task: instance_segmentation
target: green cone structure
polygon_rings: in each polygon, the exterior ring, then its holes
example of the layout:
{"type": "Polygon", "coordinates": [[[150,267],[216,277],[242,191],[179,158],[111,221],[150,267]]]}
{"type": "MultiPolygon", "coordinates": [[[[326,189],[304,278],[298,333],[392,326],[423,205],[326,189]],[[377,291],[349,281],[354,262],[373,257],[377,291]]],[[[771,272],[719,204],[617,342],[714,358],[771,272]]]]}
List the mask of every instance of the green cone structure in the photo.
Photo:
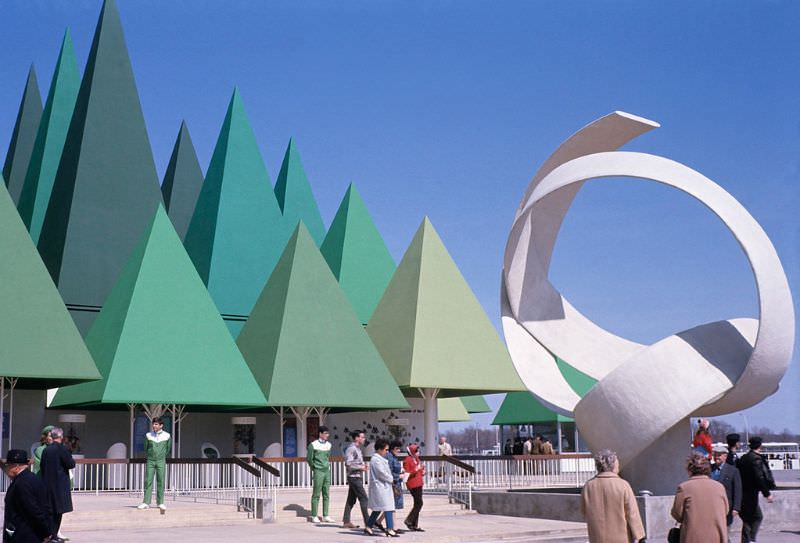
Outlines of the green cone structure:
{"type": "MultiPolygon", "coordinates": [[[[68,307],[82,306],[96,309],[102,306],[121,270],[161,201],[161,193],[132,70],[115,1],[106,0],[97,25],[91,49],[38,243],[39,250],[68,307]]],[[[96,312],[72,311],[81,332],[86,333],[96,312]]]]}
{"type": "Polygon", "coordinates": [[[19,377],[17,387],[45,389],[67,384],[101,378],[97,368],[37,252],[21,220],[5,187],[0,185],[0,301],[0,377],[19,377]]]}
{"type": "Polygon", "coordinates": [[[487,413],[493,411],[482,395],[476,395],[474,396],[464,396],[460,398],[464,406],[468,413],[487,413]]]}
{"type": "Polygon", "coordinates": [[[279,258],[290,232],[285,225],[252,129],[246,115],[239,90],[234,91],[185,239],[184,244],[208,290],[235,337],[245,321],[279,258]]]}
{"type": "Polygon", "coordinates": [[[65,33],[39,126],[18,205],[18,210],[29,231],[34,243],[38,243],[45,214],[49,201],[80,86],[80,75],[69,30],[65,33]]]}
{"type": "Polygon", "coordinates": [[[179,237],[183,240],[186,235],[197,201],[203,182],[203,175],[185,120],[181,125],[161,187],[165,207],[179,237]]]}
{"type": "Polygon", "coordinates": [[[407,407],[407,403],[330,271],[308,230],[301,222],[297,227],[239,336],[237,344],[271,406],[314,407],[370,409],[407,407]]]}
{"type": "Polygon", "coordinates": [[[518,376],[503,342],[447,251],[429,220],[425,218],[420,226],[367,326],[368,332],[398,384],[410,395],[417,395],[419,388],[439,389],[439,398],[504,391],[526,390],[518,376]]]}
{"type": "Polygon", "coordinates": [[[450,398],[441,398],[437,400],[438,406],[438,422],[463,422],[470,421],[471,417],[460,398],[454,397],[450,398]]]}
{"type": "Polygon", "coordinates": [[[274,190],[279,205],[284,217],[286,224],[293,228],[299,221],[303,221],[318,246],[322,243],[325,233],[325,227],[295,144],[293,139],[290,139],[284,157],[274,190]]]}
{"type": "Polygon", "coordinates": [[[200,407],[264,406],[264,397],[237,348],[183,247],[163,207],[158,206],[154,218],[131,256],[85,340],[103,376],[101,381],[60,388],[50,406],[55,407],[106,404],[173,404],[200,407]]]}
{"type": "Polygon", "coordinates": [[[367,323],[390,281],[395,270],[395,264],[361,197],[353,184],[350,184],[333,220],[321,247],[321,251],[342,289],[352,304],[363,325],[367,323]]]}
{"type": "Polygon", "coordinates": [[[30,66],[21,102],[3,168],[2,173],[6,186],[14,204],[18,203],[25,179],[42,113],[42,102],[34,66],[30,66]]]}

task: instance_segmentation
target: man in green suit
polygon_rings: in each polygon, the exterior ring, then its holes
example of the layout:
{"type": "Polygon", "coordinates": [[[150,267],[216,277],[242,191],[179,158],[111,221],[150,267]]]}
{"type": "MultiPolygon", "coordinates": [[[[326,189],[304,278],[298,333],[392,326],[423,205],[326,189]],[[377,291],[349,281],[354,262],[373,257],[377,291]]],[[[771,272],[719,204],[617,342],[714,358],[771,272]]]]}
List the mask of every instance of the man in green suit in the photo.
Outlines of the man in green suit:
{"type": "Polygon", "coordinates": [[[152,486],[154,476],[156,481],[157,504],[162,513],[167,509],[164,502],[166,459],[171,451],[171,437],[169,433],[163,430],[163,422],[160,417],[154,417],[152,421],[152,431],[146,434],[144,446],[146,461],[143,502],[137,508],[142,509],[147,509],[152,496],[152,486]]]}
{"type": "Polygon", "coordinates": [[[329,458],[332,444],[328,441],[329,435],[328,427],[320,426],[318,432],[319,438],[308,445],[307,454],[307,461],[311,470],[313,485],[311,504],[311,522],[316,523],[324,522],[329,523],[335,522],[329,515],[329,490],[331,479],[329,458]],[[320,496],[322,494],[323,506],[323,519],[317,516],[320,496]]]}

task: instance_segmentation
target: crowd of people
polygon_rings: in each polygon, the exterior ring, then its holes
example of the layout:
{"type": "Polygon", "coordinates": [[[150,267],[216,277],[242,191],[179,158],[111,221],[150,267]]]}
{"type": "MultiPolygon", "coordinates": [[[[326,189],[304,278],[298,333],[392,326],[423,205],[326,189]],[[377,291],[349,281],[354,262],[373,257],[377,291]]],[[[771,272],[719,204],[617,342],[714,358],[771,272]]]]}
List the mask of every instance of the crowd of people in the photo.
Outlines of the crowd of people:
{"type": "MultiPolygon", "coordinates": [[[[670,513],[677,523],[669,535],[669,543],[728,543],[731,539],[731,528],[734,518],[738,516],[742,522],[741,543],[755,543],[763,517],[759,502],[759,493],[770,503],[774,502],[771,492],[776,486],[767,461],[761,453],[762,441],[760,437],[749,438],[749,451],[741,456],[736,455],[740,436],[732,433],[726,436],[727,446],[712,447],[707,424],[701,422],[686,465],[689,478],[678,486],[670,513]]],[[[619,476],[619,463],[616,453],[604,449],[594,456],[598,474],[585,484],[581,494],[581,506],[588,525],[590,543],[630,543],[646,541],[646,535],[633,491],[629,483],[619,476]]]]}
{"type": "Polygon", "coordinates": [[[533,436],[529,436],[524,439],[518,436],[512,443],[512,439],[507,439],[503,449],[503,455],[509,456],[512,455],[553,455],[555,452],[553,445],[548,438],[539,433],[533,436]]]}
{"type": "MultiPolygon", "coordinates": [[[[365,433],[359,429],[350,433],[351,441],[345,452],[345,464],[347,475],[348,493],[344,509],[342,523],[343,528],[356,529],[360,527],[351,521],[351,513],[355,503],[359,502],[365,534],[372,535],[379,529],[391,537],[398,537],[400,532],[396,527],[396,512],[404,508],[404,485],[413,499],[413,504],[403,523],[409,531],[424,531],[419,525],[419,517],[423,504],[422,496],[425,468],[420,459],[419,448],[416,444],[407,445],[403,458],[403,444],[398,441],[390,441],[380,438],[374,444],[375,453],[368,464],[364,461],[362,449],[365,445],[365,433]],[[364,487],[364,474],[369,471],[368,488],[364,487]]],[[[311,523],[335,523],[334,519],[329,516],[330,498],[330,453],[329,428],[320,425],[317,439],[308,445],[306,460],[312,472],[311,523]],[[322,501],[322,516],[318,516],[320,497],[322,501]]],[[[440,441],[439,450],[442,455],[453,454],[444,438],[440,441]]]]}

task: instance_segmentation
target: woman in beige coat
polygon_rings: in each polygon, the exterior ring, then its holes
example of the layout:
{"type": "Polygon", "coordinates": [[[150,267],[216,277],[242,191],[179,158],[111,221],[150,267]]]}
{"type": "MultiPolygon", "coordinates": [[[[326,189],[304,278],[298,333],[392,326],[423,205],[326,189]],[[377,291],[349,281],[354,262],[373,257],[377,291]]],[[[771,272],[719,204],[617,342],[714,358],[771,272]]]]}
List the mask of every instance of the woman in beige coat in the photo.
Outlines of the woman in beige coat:
{"type": "Polygon", "coordinates": [[[690,478],[678,486],[671,513],[674,519],[681,523],[680,536],[680,543],[727,543],[728,539],[726,517],[729,507],[726,492],[723,485],[709,478],[710,470],[710,464],[708,458],[695,452],[688,459],[687,468],[690,478]]]}

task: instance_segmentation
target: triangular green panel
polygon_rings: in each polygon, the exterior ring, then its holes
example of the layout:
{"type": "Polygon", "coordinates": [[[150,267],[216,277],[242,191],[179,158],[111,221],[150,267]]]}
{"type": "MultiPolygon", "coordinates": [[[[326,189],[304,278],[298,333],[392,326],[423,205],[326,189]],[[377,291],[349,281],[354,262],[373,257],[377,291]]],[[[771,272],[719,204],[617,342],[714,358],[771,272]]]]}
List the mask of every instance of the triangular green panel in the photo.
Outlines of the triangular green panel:
{"type": "Polygon", "coordinates": [[[60,388],[51,406],[94,404],[162,403],[209,407],[265,406],[264,397],[217,311],[163,208],[159,206],[151,224],[135,249],[90,331],[86,340],[102,374],[102,381],[60,388]]]}
{"type": "Polygon", "coordinates": [[[182,122],[176,142],[169,162],[161,188],[165,206],[180,238],[184,239],[190,223],[203,182],[203,176],[189,132],[185,122],[182,122]]]}
{"type": "Polygon", "coordinates": [[[576,369],[564,361],[557,357],[555,357],[558,368],[571,388],[582,398],[597,382],[597,380],[576,369]]]}
{"type": "Polygon", "coordinates": [[[321,251],[343,290],[355,309],[362,323],[367,323],[391,279],[395,269],[395,264],[363,201],[352,183],[348,188],[321,247],[321,251]]]}
{"type": "Polygon", "coordinates": [[[505,346],[427,217],[420,226],[367,326],[367,330],[399,385],[413,395],[418,387],[441,388],[440,397],[456,396],[503,391],[526,390],[514,368],[505,346]]]}
{"type": "Polygon", "coordinates": [[[252,129],[247,118],[239,92],[235,90],[232,97],[184,243],[199,273],[221,313],[225,315],[248,316],[279,257],[290,232],[284,222],[252,129]]]}
{"type": "Polygon", "coordinates": [[[293,139],[290,139],[274,189],[277,200],[287,224],[293,228],[299,221],[303,221],[318,246],[322,243],[325,233],[325,228],[315,199],[303,167],[300,157],[293,139]]]}
{"type": "Polygon", "coordinates": [[[29,71],[26,83],[2,172],[8,190],[14,203],[18,202],[22,191],[29,162],[31,157],[42,112],[42,103],[35,70],[32,64],[29,71]]]}
{"type": "Polygon", "coordinates": [[[305,226],[301,222],[289,242],[239,336],[237,343],[270,404],[274,406],[309,406],[370,409],[407,407],[407,403],[341,290],[305,226]]]}
{"type": "Polygon", "coordinates": [[[38,245],[39,250],[66,303],[101,307],[126,261],[152,218],[161,199],[158,180],[136,86],[115,0],[106,0],[99,19],[45,217],[38,245]]]}
{"type": "Polygon", "coordinates": [[[570,422],[574,419],[557,414],[540,403],[532,393],[527,392],[512,392],[507,394],[491,424],[496,425],[539,424],[557,422],[570,422]]]}
{"type": "Polygon", "coordinates": [[[450,398],[441,398],[437,400],[438,418],[438,422],[461,422],[470,421],[471,418],[461,399],[457,397],[450,398]]]}
{"type": "Polygon", "coordinates": [[[69,30],[66,30],[34,145],[24,184],[18,205],[19,212],[29,231],[34,243],[38,243],[44,218],[49,201],[80,86],[80,76],[69,30]]]}
{"type": "Polygon", "coordinates": [[[81,337],[38,254],[4,186],[0,186],[0,301],[0,376],[20,378],[17,387],[44,389],[85,380],[98,379],[100,375],[81,337]]]}
{"type": "Polygon", "coordinates": [[[460,398],[468,413],[487,413],[492,411],[492,410],[482,395],[476,395],[472,396],[464,396],[460,398]]]}

